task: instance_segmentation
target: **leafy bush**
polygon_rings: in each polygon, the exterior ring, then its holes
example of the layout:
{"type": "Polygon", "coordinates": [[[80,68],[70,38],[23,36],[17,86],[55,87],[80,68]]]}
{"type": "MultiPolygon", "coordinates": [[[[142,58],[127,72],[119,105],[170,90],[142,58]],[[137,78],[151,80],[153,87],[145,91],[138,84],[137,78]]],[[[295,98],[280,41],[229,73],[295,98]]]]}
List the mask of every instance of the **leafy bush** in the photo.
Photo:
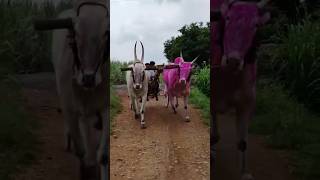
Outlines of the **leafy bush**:
{"type": "Polygon", "coordinates": [[[280,37],[281,43],[273,48],[272,48],[270,52],[272,60],[272,72],[275,72],[273,78],[281,81],[290,92],[292,94],[297,97],[298,101],[318,110],[320,106],[320,70],[319,72],[320,64],[320,24],[311,22],[307,20],[301,24],[295,25],[290,25],[287,33],[282,33],[280,37]]]}
{"type": "Polygon", "coordinates": [[[194,83],[201,92],[207,96],[210,97],[210,68],[207,66],[202,69],[201,68],[197,74],[196,74],[194,83]]]}
{"type": "Polygon", "coordinates": [[[111,61],[111,72],[110,77],[112,85],[113,84],[126,84],[125,72],[121,72],[121,68],[123,68],[128,67],[129,63],[125,62],[117,61],[111,61]]]}

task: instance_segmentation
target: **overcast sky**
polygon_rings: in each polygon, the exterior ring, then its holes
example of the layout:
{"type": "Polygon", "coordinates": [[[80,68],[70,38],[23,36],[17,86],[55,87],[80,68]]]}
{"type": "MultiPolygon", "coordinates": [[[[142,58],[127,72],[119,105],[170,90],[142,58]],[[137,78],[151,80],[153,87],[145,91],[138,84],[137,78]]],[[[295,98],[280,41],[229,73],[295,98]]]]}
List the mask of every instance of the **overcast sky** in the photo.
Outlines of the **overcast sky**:
{"type": "MultiPolygon", "coordinates": [[[[178,30],[184,25],[194,22],[208,22],[210,17],[209,12],[210,4],[209,0],[110,0],[111,22],[111,59],[114,60],[128,61],[134,59],[133,48],[136,40],[140,40],[143,42],[145,49],[145,62],[148,62],[153,59],[157,64],[167,62],[163,52],[164,50],[164,42],[172,37],[178,35],[178,30]]],[[[141,55],[141,46],[139,45],[137,48],[138,59],[141,55]]]]}

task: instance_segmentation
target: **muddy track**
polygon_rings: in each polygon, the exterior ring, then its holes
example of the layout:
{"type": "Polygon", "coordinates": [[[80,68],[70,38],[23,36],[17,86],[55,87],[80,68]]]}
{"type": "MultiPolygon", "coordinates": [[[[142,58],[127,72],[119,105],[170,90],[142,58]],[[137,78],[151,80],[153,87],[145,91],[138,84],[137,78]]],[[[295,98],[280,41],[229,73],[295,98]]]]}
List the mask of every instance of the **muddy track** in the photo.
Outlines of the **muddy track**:
{"type": "Polygon", "coordinates": [[[203,124],[198,110],[190,108],[191,123],[184,122],[183,114],[183,109],[180,104],[177,115],[172,110],[168,109],[164,106],[165,102],[163,96],[160,97],[158,102],[153,99],[147,102],[145,114],[147,129],[140,129],[140,122],[134,119],[133,113],[130,109],[129,102],[126,91],[117,91],[120,96],[123,109],[122,113],[117,116],[113,123],[113,134],[111,137],[111,147],[110,151],[111,165],[111,180],[118,180],[126,179],[147,180],[209,180],[209,172],[210,164],[209,157],[209,130],[207,126],[203,124]]]}

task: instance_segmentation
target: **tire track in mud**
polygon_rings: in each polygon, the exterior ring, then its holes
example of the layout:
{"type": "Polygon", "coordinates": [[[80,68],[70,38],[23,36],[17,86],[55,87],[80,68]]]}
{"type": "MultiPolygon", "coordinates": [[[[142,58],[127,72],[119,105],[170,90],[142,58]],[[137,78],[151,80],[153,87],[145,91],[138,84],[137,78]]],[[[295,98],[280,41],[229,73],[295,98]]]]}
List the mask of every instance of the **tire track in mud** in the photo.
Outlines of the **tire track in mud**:
{"type": "Polygon", "coordinates": [[[134,119],[133,113],[130,109],[129,102],[126,91],[121,90],[117,92],[120,95],[123,108],[122,112],[114,119],[113,126],[113,134],[111,137],[110,157],[111,163],[111,167],[110,171],[112,180],[132,179],[143,180],[153,180],[157,179],[162,180],[210,180],[209,170],[210,166],[209,155],[209,128],[202,123],[198,110],[190,108],[191,123],[184,122],[183,113],[183,108],[178,107],[178,113],[174,114],[172,110],[165,107],[164,97],[161,95],[158,102],[150,98],[146,105],[146,109],[145,116],[147,129],[140,129],[140,122],[134,119]]]}

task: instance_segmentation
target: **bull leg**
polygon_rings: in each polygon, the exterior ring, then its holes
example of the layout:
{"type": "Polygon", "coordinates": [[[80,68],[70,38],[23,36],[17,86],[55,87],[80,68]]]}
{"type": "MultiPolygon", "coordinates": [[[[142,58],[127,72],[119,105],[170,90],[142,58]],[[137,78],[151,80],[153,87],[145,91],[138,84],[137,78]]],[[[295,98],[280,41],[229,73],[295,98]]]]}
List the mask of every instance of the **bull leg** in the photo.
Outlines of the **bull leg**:
{"type": "Polygon", "coordinates": [[[66,119],[69,129],[70,136],[74,146],[75,152],[75,153],[80,159],[83,158],[84,154],[84,148],[82,142],[82,138],[80,133],[78,117],[75,113],[71,112],[66,112],[65,115],[66,115],[66,119]]]}
{"type": "Polygon", "coordinates": [[[95,130],[94,124],[98,118],[95,116],[88,117],[84,116],[80,119],[80,126],[82,134],[85,149],[85,153],[83,159],[80,163],[81,163],[81,179],[85,180],[86,179],[97,179],[99,176],[99,168],[97,158],[97,153],[96,149],[98,146],[98,141],[97,134],[98,136],[97,130],[95,130]]]}
{"type": "Polygon", "coordinates": [[[130,109],[133,110],[133,106],[132,101],[129,95],[130,103],[130,109]]]}
{"type": "Polygon", "coordinates": [[[131,96],[131,103],[132,101],[133,108],[135,119],[138,119],[139,115],[137,111],[138,107],[137,109],[138,104],[137,103],[137,99],[135,97],[131,96]]]}
{"type": "Polygon", "coordinates": [[[174,101],[173,103],[174,100],[174,96],[170,95],[169,94],[169,98],[171,106],[175,114],[177,113],[176,110],[175,106],[174,105],[174,101]]]}
{"type": "Polygon", "coordinates": [[[175,106],[177,109],[179,105],[178,101],[178,97],[176,97],[176,102],[175,106]]]}
{"type": "Polygon", "coordinates": [[[65,140],[65,151],[67,152],[71,152],[71,138],[69,124],[65,119],[64,124],[64,128],[65,132],[64,130],[65,140]]]}
{"type": "Polygon", "coordinates": [[[142,99],[142,103],[140,111],[141,115],[141,120],[140,124],[141,122],[141,126],[142,130],[144,128],[146,128],[145,123],[144,114],[145,110],[145,106],[147,98],[147,95],[144,95],[142,99]]]}
{"type": "Polygon", "coordinates": [[[108,111],[106,110],[101,113],[101,114],[103,122],[102,134],[100,140],[100,144],[98,150],[97,159],[99,163],[100,161],[101,176],[101,180],[107,180],[108,178],[109,160],[108,156],[109,152],[108,143],[109,145],[109,133],[110,135],[109,129],[108,116],[108,111]]]}
{"type": "Polygon", "coordinates": [[[190,122],[190,118],[188,112],[188,97],[186,96],[184,96],[184,102],[185,116],[185,120],[186,122],[190,122]]]}
{"type": "Polygon", "coordinates": [[[169,96],[165,96],[167,101],[165,105],[166,107],[167,109],[169,105],[169,96]]]}
{"type": "Polygon", "coordinates": [[[237,120],[236,124],[237,128],[237,133],[238,147],[240,155],[240,170],[242,178],[242,180],[251,180],[253,179],[252,175],[248,172],[247,159],[247,152],[248,136],[248,132],[249,120],[250,120],[252,116],[252,112],[251,109],[246,109],[249,107],[248,106],[245,108],[237,108],[237,120]]]}

